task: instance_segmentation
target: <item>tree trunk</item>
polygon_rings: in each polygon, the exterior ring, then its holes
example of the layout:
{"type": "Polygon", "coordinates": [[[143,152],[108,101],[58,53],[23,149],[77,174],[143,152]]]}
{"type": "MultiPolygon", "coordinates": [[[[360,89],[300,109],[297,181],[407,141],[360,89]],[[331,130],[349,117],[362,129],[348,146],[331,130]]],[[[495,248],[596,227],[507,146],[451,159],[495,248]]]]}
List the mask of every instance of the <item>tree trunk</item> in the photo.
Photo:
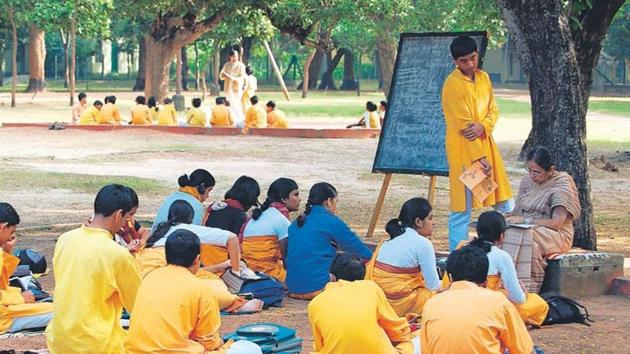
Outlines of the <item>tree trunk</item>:
{"type": "Polygon", "coordinates": [[[60,36],[62,41],[63,53],[64,76],[64,88],[68,88],[68,83],[69,85],[68,78],[69,74],[68,69],[68,51],[69,39],[63,29],[60,29],[60,36]]]}
{"type": "Polygon", "coordinates": [[[176,56],[176,94],[179,95],[181,94],[183,87],[182,82],[183,84],[183,80],[182,71],[183,67],[182,62],[183,52],[182,50],[178,50],[176,56]]]}
{"type": "Polygon", "coordinates": [[[241,60],[246,66],[247,64],[248,66],[251,55],[251,51],[254,41],[254,37],[244,37],[241,42],[241,46],[243,54],[241,60]]]}
{"type": "MultiPolygon", "coordinates": [[[[0,45],[0,86],[4,86],[4,65],[3,67],[4,62],[4,58],[6,53],[7,47],[6,43],[7,44],[4,40],[0,45]]],[[[9,31],[5,31],[4,35],[6,39],[9,31]]]]}
{"type": "Polygon", "coordinates": [[[200,87],[200,71],[199,64],[200,66],[199,57],[199,52],[197,42],[194,43],[195,59],[195,90],[198,91],[200,87]]]}
{"type": "Polygon", "coordinates": [[[213,75],[212,79],[215,86],[215,87],[219,88],[219,83],[220,63],[220,50],[216,49],[215,50],[213,60],[213,69],[212,73],[213,75]]]}
{"type": "Polygon", "coordinates": [[[45,36],[44,31],[32,24],[29,27],[29,83],[26,92],[39,92],[46,91],[45,72],[44,66],[46,53],[45,44],[45,36]]]}
{"type": "Polygon", "coordinates": [[[69,102],[69,106],[73,106],[76,88],[76,34],[76,21],[73,17],[71,20],[71,27],[69,35],[69,39],[71,48],[71,54],[69,66],[68,70],[69,74],[69,84],[70,92],[69,90],[70,97],[69,102]]]}
{"type": "Polygon", "coordinates": [[[357,81],[355,80],[354,63],[354,58],[353,53],[350,48],[345,48],[344,57],[344,64],[343,79],[342,84],[340,88],[342,90],[351,90],[353,91],[358,89],[357,81]]]}
{"type": "Polygon", "coordinates": [[[383,90],[386,97],[390,94],[389,93],[397,52],[397,43],[391,39],[387,32],[381,32],[377,37],[377,46],[380,74],[383,81],[383,90]]]}
{"type": "Polygon", "coordinates": [[[145,93],[145,97],[154,96],[159,102],[167,95],[169,86],[169,70],[170,64],[173,58],[181,48],[169,41],[155,41],[151,35],[145,36],[146,54],[145,93]]]}
{"type": "Polygon", "coordinates": [[[378,50],[375,50],[373,55],[374,65],[376,72],[376,76],[378,79],[378,89],[381,90],[383,89],[383,81],[381,72],[380,57],[378,54],[378,50]]]}
{"type": "MultiPolygon", "coordinates": [[[[316,53],[316,50],[312,50],[312,51],[309,55],[305,61],[303,69],[303,82],[309,82],[309,69],[314,58],[316,53]]],[[[309,85],[302,85],[302,98],[307,98],[308,91],[309,85]]]]}
{"type": "Polygon", "coordinates": [[[189,69],[187,53],[186,47],[181,48],[181,80],[182,90],[186,91],[190,90],[188,88],[188,83],[189,69]]]}
{"type": "Polygon", "coordinates": [[[346,50],[342,48],[337,51],[334,57],[332,57],[331,52],[328,52],[326,56],[327,60],[327,70],[322,74],[322,78],[320,84],[318,88],[320,90],[336,90],[337,88],[334,81],[333,74],[334,71],[338,65],[346,50]]]}
{"type": "Polygon", "coordinates": [[[144,36],[142,36],[139,41],[138,69],[137,73],[137,77],[134,85],[131,91],[144,91],[145,87],[146,63],[147,59],[146,46],[146,40],[144,36]]]}
{"type": "Polygon", "coordinates": [[[15,10],[10,6],[8,10],[9,14],[9,20],[11,24],[12,32],[12,78],[11,101],[11,107],[16,107],[16,98],[17,76],[17,48],[18,44],[17,33],[17,26],[15,20],[14,14],[15,10]]]}

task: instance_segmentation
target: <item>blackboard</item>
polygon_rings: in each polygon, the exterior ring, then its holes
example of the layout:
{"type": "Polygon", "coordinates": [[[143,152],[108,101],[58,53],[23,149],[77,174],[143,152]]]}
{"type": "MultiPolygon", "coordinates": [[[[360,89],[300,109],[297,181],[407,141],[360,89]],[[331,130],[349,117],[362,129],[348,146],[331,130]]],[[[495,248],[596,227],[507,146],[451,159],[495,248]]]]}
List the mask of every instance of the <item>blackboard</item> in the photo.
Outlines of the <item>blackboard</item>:
{"type": "Polygon", "coordinates": [[[400,38],[397,57],[391,85],[388,105],[373,166],[372,172],[423,174],[435,176],[448,176],[449,171],[445,150],[445,123],[441,103],[441,92],[444,81],[454,68],[453,62],[449,47],[453,39],[461,35],[468,35],[477,41],[479,52],[479,65],[480,69],[487,44],[487,32],[462,32],[458,33],[403,33],[400,38]]]}

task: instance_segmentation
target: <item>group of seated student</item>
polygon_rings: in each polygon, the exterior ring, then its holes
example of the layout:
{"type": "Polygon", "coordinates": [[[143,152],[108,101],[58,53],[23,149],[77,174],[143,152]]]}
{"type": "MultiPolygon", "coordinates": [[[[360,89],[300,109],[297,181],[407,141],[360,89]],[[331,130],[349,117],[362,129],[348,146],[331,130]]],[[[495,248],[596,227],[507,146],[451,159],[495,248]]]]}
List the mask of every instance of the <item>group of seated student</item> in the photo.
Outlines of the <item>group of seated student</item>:
{"type": "Polygon", "coordinates": [[[375,129],[381,129],[384,121],[385,115],[387,108],[387,101],[381,100],[378,107],[371,101],[366,102],[366,110],[362,116],[357,123],[350,124],[345,127],[349,129],[355,127],[359,127],[375,129]]]}

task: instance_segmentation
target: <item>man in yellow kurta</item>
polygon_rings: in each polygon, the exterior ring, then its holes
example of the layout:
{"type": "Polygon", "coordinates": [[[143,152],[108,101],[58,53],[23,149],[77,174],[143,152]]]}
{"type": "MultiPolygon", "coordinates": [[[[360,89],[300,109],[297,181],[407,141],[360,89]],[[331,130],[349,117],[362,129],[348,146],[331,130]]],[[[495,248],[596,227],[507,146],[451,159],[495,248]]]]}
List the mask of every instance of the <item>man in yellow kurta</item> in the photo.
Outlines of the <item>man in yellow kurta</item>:
{"type": "Polygon", "coordinates": [[[129,251],[115,242],[113,236],[130,219],[134,203],[131,189],[122,185],[112,184],[104,187],[98,192],[94,204],[94,214],[89,224],[63,234],[58,238],[53,257],[53,266],[55,278],[54,307],[55,314],[46,331],[47,344],[51,353],[120,353],[123,348],[125,333],[120,324],[123,307],[132,313],[136,295],[141,279],[133,258],[129,251]]]}
{"type": "Polygon", "coordinates": [[[194,127],[206,127],[206,115],[204,111],[200,107],[202,102],[200,98],[193,98],[192,101],[193,108],[188,111],[186,118],[188,125],[194,127]]]}
{"type": "Polygon", "coordinates": [[[234,126],[234,119],[233,114],[230,108],[226,104],[226,98],[220,96],[215,99],[216,106],[212,110],[210,122],[213,127],[230,127],[234,126]]]}
{"type": "Polygon", "coordinates": [[[323,292],[316,296],[308,306],[308,314],[314,338],[314,351],[319,354],[350,353],[379,353],[388,354],[401,353],[410,354],[416,352],[419,346],[418,338],[413,339],[407,320],[398,316],[388,302],[381,288],[371,280],[362,280],[365,274],[365,268],[360,258],[349,254],[341,254],[336,257],[331,267],[331,272],[337,281],[328,283],[323,292]]]}
{"type": "Polygon", "coordinates": [[[267,117],[267,128],[288,128],[288,122],[285,115],[283,111],[276,109],[276,105],[274,101],[268,101],[266,105],[267,117]]]}
{"type": "Polygon", "coordinates": [[[257,96],[253,96],[250,100],[251,104],[246,113],[246,119],[245,126],[247,129],[252,128],[263,128],[267,127],[267,113],[265,109],[258,104],[259,100],[257,96]]]}
{"type": "Polygon", "coordinates": [[[511,354],[532,353],[533,343],[525,325],[516,309],[503,294],[483,287],[487,276],[489,265],[487,255],[476,246],[466,246],[450,253],[447,262],[447,271],[453,281],[450,288],[428,300],[423,310],[421,328],[422,353],[505,353],[506,349],[511,354]]]}
{"type": "Polygon", "coordinates": [[[112,95],[105,98],[105,103],[101,109],[100,114],[100,119],[97,124],[119,125],[121,121],[121,117],[119,109],[115,104],[116,100],[116,97],[112,95]]]}
{"type": "Polygon", "coordinates": [[[445,81],[442,91],[442,103],[446,124],[446,152],[449,165],[450,199],[449,230],[449,250],[454,250],[459,242],[467,238],[471,212],[472,208],[484,206],[494,206],[496,210],[504,213],[511,212],[514,206],[510,185],[499,150],[492,136],[493,130],[498,119],[498,107],[493,96],[491,81],[487,73],[478,68],[478,54],[475,40],[467,36],[456,37],[451,44],[450,49],[456,67],[445,81]],[[496,190],[483,201],[478,201],[459,179],[460,175],[476,161],[480,163],[485,171],[497,184],[496,190]]]}
{"type": "Polygon", "coordinates": [[[88,125],[97,124],[101,120],[101,116],[100,111],[103,105],[103,104],[100,100],[96,100],[93,105],[93,106],[88,108],[82,112],[80,117],[79,124],[82,125],[88,125]]]}
{"type": "Polygon", "coordinates": [[[45,327],[51,321],[53,308],[51,303],[34,303],[35,299],[33,293],[29,291],[24,291],[9,285],[9,279],[20,262],[19,258],[12,255],[13,247],[15,243],[15,230],[20,221],[18,214],[10,204],[6,203],[0,203],[0,254],[0,333],[9,332],[16,332],[21,330],[45,327]]]}
{"type": "Polygon", "coordinates": [[[219,307],[210,285],[205,281],[194,276],[200,269],[200,238],[189,230],[180,229],[169,235],[165,244],[166,261],[168,265],[154,270],[146,276],[138,291],[133,315],[131,318],[129,335],[125,344],[126,352],[130,354],[151,353],[173,353],[177,352],[194,353],[222,353],[229,347],[223,343],[219,330],[221,323],[219,307]],[[168,284],[169,291],[164,291],[164,284],[168,284]]]}
{"type": "Polygon", "coordinates": [[[158,125],[165,126],[176,126],[178,123],[176,110],[172,100],[166,97],[163,102],[164,102],[163,106],[161,107],[157,113],[158,115],[158,125]]]}
{"type": "Polygon", "coordinates": [[[135,101],[137,103],[131,109],[131,125],[151,125],[153,116],[151,111],[148,106],[145,105],[146,101],[145,96],[138,96],[135,101]]]}

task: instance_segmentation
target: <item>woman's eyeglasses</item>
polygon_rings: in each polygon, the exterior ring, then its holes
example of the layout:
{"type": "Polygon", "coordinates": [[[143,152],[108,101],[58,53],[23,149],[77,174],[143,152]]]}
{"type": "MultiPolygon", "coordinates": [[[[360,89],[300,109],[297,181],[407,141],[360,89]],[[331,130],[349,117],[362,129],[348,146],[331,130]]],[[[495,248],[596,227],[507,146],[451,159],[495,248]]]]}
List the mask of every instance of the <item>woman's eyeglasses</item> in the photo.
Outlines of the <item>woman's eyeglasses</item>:
{"type": "Polygon", "coordinates": [[[528,167],[525,167],[525,168],[529,174],[536,176],[538,176],[542,175],[545,171],[534,170],[528,167]]]}

